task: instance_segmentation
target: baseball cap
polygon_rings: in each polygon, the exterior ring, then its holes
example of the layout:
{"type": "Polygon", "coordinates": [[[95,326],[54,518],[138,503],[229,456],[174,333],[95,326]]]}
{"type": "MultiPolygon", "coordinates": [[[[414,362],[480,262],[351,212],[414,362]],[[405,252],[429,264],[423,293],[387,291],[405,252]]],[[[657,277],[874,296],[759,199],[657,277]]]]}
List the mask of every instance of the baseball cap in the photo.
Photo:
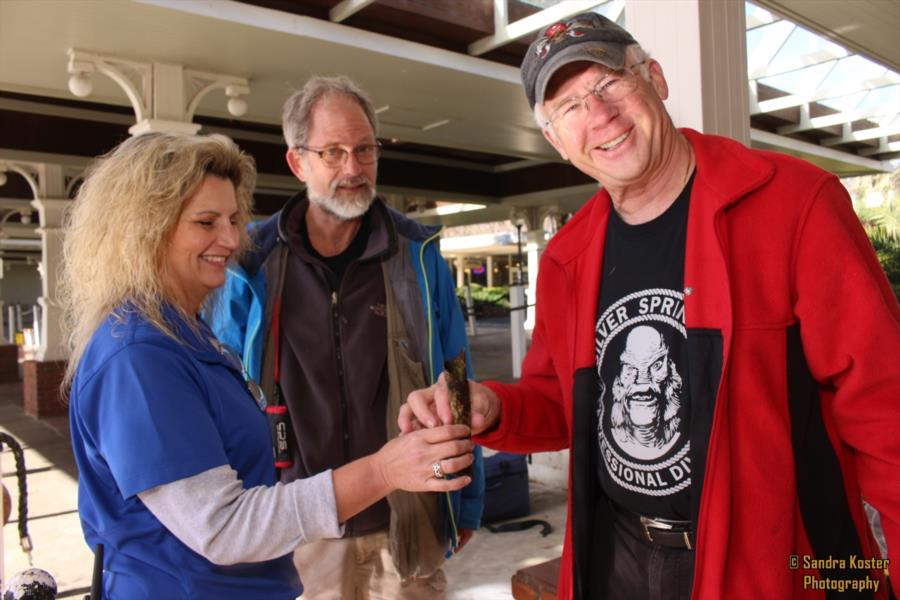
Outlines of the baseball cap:
{"type": "Polygon", "coordinates": [[[615,70],[624,69],[625,47],[637,43],[627,31],[604,16],[591,12],[587,12],[547,26],[529,47],[521,66],[521,76],[530,107],[534,108],[535,104],[543,102],[547,84],[555,72],[561,67],[571,62],[582,61],[596,62],[615,70]]]}

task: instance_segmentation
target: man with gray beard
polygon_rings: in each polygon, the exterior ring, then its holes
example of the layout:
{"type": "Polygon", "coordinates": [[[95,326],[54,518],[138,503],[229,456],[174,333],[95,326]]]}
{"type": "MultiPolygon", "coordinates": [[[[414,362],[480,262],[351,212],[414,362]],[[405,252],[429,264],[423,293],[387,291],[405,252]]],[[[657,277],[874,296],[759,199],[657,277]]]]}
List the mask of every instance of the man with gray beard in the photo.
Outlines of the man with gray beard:
{"type": "MultiPolygon", "coordinates": [[[[239,350],[248,377],[260,382],[267,399],[276,453],[275,464],[284,483],[333,469],[373,452],[399,433],[396,415],[410,390],[435,382],[445,361],[467,350],[465,328],[450,271],[439,253],[439,229],[420,225],[387,207],[374,191],[380,147],[373,105],[366,93],[346,77],[314,77],[286,101],[282,118],[290,171],[307,186],[272,217],[251,227],[254,249],[232,269],[213,319],[219,340],[239,350]]],[[[479,526],[483,502],[483,471],[480,450],[476,448],[472,483],[460,492],[446,495],[395,493],[344,523],[343,538],[305,544],[294,553],[304,591],[303,598],[443,598],[446,583],[441,567],[446,554],[461,549],[479,526]]],[[[445,468],[438,462],[426,466],[440,479],[445,468]]]]}

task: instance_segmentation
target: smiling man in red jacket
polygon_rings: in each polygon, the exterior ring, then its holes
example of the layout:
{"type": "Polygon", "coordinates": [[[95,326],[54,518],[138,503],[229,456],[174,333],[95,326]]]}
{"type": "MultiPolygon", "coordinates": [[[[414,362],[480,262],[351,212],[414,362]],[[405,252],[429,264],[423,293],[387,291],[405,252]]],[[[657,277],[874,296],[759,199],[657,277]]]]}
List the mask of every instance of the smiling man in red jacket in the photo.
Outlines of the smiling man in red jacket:
{"type": "MultiPolygon", "coordinates": [[[[560,598],[772,599],[888,596],[885,568],[864,515],[863,496],[880,511],[890,554],[896,560],[900,536],[900,309],[838,178],[787,155],[751,150],[728,139],[675,128],[663,104],[669,90],[660,64],[648,57],[628,32],[603,17],[588,12],[547,28],[530,47],[521,68],[526,94],[546,138],[561,155],[603,187],[551,241],[543,255],[537,289],[537,322],[519,384],[472,383],[473,427],[480,445],[523,453],[571,448],[569,516],[560,577],[560,598]]],[[[445,385],[411,393],[399,419],[403,430],[450,420],[445,385]]]]}

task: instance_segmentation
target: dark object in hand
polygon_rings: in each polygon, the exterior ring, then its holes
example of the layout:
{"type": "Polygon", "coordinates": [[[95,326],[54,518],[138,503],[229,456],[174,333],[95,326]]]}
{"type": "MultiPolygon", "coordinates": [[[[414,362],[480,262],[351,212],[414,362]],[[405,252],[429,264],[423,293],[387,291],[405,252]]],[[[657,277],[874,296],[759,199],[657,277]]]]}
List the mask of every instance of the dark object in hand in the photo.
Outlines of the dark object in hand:
{"type": "MultiPolygon", "coordinates": [[[[471,428],[471,405],[468,385],[465,352],[463,349],[458,356],[444,364],[449,391],[450,407],[454,424],[463,424],[471,428]]],[[[460,476],[467,475],[471,476],[471,466],[456,473],[460,476]]]]}

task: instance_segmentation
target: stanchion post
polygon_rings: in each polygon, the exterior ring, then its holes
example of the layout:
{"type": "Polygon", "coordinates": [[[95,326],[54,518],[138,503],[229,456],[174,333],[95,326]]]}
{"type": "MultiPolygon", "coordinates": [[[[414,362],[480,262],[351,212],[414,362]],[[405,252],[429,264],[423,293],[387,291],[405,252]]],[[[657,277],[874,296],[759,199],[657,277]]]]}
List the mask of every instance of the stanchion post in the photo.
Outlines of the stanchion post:
{"type": "Polygon", "coordinates": [[[517,379],[521,377],[521,366],[525,356],[526,346],[526,335],[524,325],[526,315],[525,304],[525,286],[518,284],[510,287],[510,303],[511,307],[510,318],[510,324],[512,372],[514,378],[517,379]]]}
{"type": "Polygon", "coordinates": [[[468,282],[465,286],[465,297],[467,317],[468,327],[468,335],[474,338],[477,334],[475,313],[474,308],[474,304],[472,296],[471,286],[468,282]]]}
{"type": "Polygon", "coordinates": [[[32,315],[33,327],[35,342],[35,346],[39,348],[42,346],[41,341],[42,341],[41,334],[42,336],[41,321],[41,310],[39,304],[34,304],[32,308],[32,315]]]}

